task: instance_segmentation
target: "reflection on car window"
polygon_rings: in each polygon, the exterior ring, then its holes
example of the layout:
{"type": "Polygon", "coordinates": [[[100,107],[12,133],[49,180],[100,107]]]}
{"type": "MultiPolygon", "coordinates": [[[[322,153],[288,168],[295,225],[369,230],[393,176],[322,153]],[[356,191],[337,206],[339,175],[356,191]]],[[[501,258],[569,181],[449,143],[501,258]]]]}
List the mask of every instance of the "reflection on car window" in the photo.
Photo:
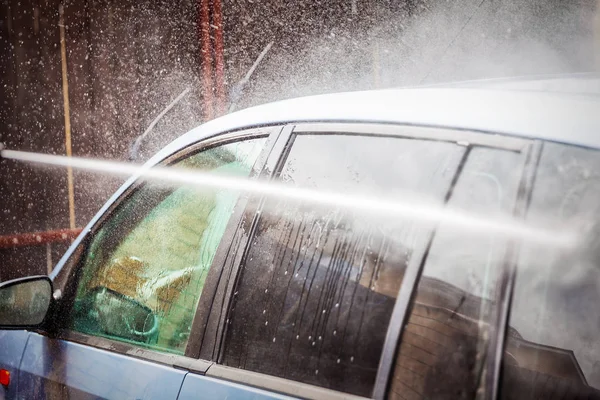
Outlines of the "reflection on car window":
{"type": "MultiPolygon", "coordinates": [[[[306,203],[269,199],[262,209],[255,236],[251,241],[248,254],[242,266],[228,318],[229,324],[225,339],[223,363],[229,366],[255,371],[359,395],[370,395],[373,385],[390,316],[405,269],[415,246],[424,239],[424,228],[412,223],[390,220],[383,220],[341,209],[316,208],[306,203]]],[[[337,135],[301,135],[296,137],[280,175],[285,184],[321,190],[387,195],[402,191],[421,193],[441,204],[465,149],[454,144],[392,138],[337,135]]]]}
{"type": "MultiPolygon", "coordinates": [[[[112,338],[176,353],[184,353],[192,321],[205,278],[239,194],[235,191],[190,187],[168,188],[148,183],[121,204],[118,209],[96,234],[84,259],[83,272],[75,301],[71,326],[76,331],[112,338]]],[[[264,139],[256,139],[213,148],[199,153],[177,163],[178,167],[247,176],[251,169],[263,145],[264,139]]]]}
{"type": "MultiPolygon", "coordinates": [[[[391,385],[390,399],[473,399],[480,382],[492,314],[496,305],[496,295],[495,290],[505,253],[506,243],[492,234],[467,234],[442,223],[435,234],[411,308],[407,325],[403,333],[391,385]]],[[[448,204],[487,216],[497,214],[512,214],[522,170],[519,166],[520,154],[487,148],[472,148],[448,204]]]]}
{"type": "Polygon", "coordinates": [[[506,344],[501,395],[505,399],[554,398],[573,398],[600,399],[600,315],[598,311],[600,302],[600,277],[598,245],[598,217],[600,213],[600,154],[596,151],[550,143],[546,143],[543,148],[527,218],[532,223],[547,225],[549,217],[559,218],[559,225],[550,227],[558,231],[578,226],[589,242],[587,247],[575,254],[563,254],[555,248],[525,249],[520,257],[512,305],[509,334],[506,344]]]}

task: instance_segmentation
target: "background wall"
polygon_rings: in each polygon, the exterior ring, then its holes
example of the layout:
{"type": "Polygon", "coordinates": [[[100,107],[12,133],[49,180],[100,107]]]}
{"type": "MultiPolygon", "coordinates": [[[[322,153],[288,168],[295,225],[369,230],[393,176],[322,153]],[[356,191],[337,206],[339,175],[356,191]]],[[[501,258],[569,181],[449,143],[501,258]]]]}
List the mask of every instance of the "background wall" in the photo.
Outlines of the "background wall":
{"type": "MultiPolygon", "coordinates": [[[[132,141],[143,132],[160,111],[187,87],[191,92],[161,120],[142,149],[140,161],[202,121],[217,116],[227,102],[227,94],[244,75],[268,42],[274,45],[255,72],[238,104],[239,108],[288,97],[337,91],[403,86],[457,80],[536,74],[596,71],[599,64],[600,20],[597,0],[465,0],[443,1],[419,0],[308,0],[304,1],[256,0],[72,0],[64,2],[68,83],[74,156],[126,160],[132,141]]],[[[65,129],[58,0],[4,0],[0,6],[0,139],[9,149],[65,155],[65,129]]],[[[4,160],[0,161],[0,236],[70,227],[66,172],[60,169],[45,169],[4,160]]],[[[61,257],[67,243],[0,249],[0,281],[32,273],[44,273],[61,257]]],[[[118,178],[74,171],[76,227],[83,227],[122,181],[118,178]]]]}

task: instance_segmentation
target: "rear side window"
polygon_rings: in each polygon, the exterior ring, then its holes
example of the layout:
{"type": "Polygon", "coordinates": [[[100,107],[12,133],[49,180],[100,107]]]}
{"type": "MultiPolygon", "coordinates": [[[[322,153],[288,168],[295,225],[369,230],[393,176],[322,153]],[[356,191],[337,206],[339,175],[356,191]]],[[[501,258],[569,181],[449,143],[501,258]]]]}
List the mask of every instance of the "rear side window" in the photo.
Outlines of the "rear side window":
{"type": "MultiPolygon", "coordinates": [[[[228,316],[222,361],[225,365],[263,373],[359,395],[371,394],[390,317],[405,269],[415,247],[425,239],[425,228],[414,223],[400,221],[377,214],[365,215],[351,209],[319,207],[312,203],[270,198],[265,203],[240,274],[228,316]]],[[[351,195],[356,193],[399,198],[400,202],[406,193],[419,193],[434,202],[442,203],[466,148],[454,144],[395,138],[340,135],[301,135],[296,137],[279,176],[284,184],[351,195]]]]}
{"type": "Polygon", "coordinates": [[[581,247],[574,252],[567,252],[556,248],[524,249],[519,260],[504,358],[501,399],[526,399],[533,398],[600,399],[600,259],[599,245],[600,185],[600,155],[598,151],[550,143],[545,143],[542,151],[527,218],[530,223],[547,225],[553,220],[559,220],[548,227],[554,231],[561,232],[573,230],[581,234],[581,247]]]}
{"type": "MultiPolygon", "coordinates": [[[[435,233],[411,307],[398,351],[389,395],[390,399],[473,399],[484,376],[484,368],[490,335],[495,334],[490,325],[497,310],[497,287],[506,255],[506,241],[493,234],[478,233],[469,235],[468,229],[458,230],[442,223],[435,233]]],[[[521,154],[500,150],[476,147],[471,149],[448,203],[455,208],[466,210],[487,217],[512,215],[522,172],[521,154]]]]}
{"type": "MultiPolygon", "coordinates": [[[[189,338],[191,325],[209,268],[239,195],[239,191],[186,186],[172,187],[149,182],[124,200],[93,237],[84,259],[69,328],[79,332],[173,353],[183,354],[189,338]]],[[[255,139],[211,148],[178,162],[177,167],[231,175],[248,176],[264,143],[264,139],[255,139]]]]}

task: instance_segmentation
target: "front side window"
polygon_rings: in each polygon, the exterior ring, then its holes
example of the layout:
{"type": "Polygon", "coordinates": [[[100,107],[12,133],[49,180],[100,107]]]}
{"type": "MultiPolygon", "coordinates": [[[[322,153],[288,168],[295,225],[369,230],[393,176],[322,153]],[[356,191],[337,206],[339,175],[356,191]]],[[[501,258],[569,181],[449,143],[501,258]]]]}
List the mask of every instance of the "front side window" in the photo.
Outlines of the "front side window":
{"type": "MultiPolygon", "coordinates": [[[[228,315],[222,362],[228,366],[259,372],[349,393],[369,396],[372,390],[390,317],[405,270],[414,250],[425,238],[427,229],[414,221],[402,221],[374,210],[370,213],[351,208],[325,207],[317,201],[272,198],[265,202],[254,236],[250,240],[248,253],[240,268],[240,275],[228,315]]],[[[466,148],[454,144],[397,138],[341,135],[297,135],[280,173],[281,184],[311,189],[316,193],[341,193],[351,199],[355,195],[408,201],[406,194],[417,194],[438,205],[442,203],[466,148]]]]}
{"type": "MultiPolygon", "coordinates": [[[[75,331],[169,352],[184,354],[193,318],[207,273],[239,195],[238,191],[186,186],[172,187],[147,181],[142,187],[122,202],[96,233],[83,257],[81,275],[73,308],[70,328],[75,331]]],[[[177,168],[247,177],[264,143],[264,139],[254,139],[214,147],[186,158],[174,164],[177,168]]]]}
{"type": "Polygon", "coordinates": [[[571,399],[599,399],[600,395],[600,264],[598,217],[600,213],[600,155],[598,151],[546,142],[543,147],[527,217],[529,223],[545,226],[555,233],[575,232],[580,235],[577,249],[564,249],[553,246],[524,248],[519,259],[504,357],[503,373],[500,397],[504,399],[554,398],[571,399]]]}

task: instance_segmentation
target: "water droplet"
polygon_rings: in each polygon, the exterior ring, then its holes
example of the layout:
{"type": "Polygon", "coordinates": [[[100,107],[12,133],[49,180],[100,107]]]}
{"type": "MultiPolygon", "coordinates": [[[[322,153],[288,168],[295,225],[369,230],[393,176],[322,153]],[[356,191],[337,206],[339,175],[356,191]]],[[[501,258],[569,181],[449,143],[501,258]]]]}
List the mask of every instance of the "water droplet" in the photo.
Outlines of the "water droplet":
{"type": "Polygon", "coordinates": [[[316,343],[314,340],[312,343],[312,346],[315,346],[316,344],[316,343]]]}
{"type": "Polygon", "coordinates": [[[273,341],[274,344],[276,342],[276,338],[274,337],[272,341],[273,341]]]}
{"type": "Polygon", "coordinates": [[[264,289],[266,290],[263,292],[268,293],[268,289],[264,289]]]}
{"type": "Polygon", "coordinates": [[[354,361],[354,357],[352,355],[350,358],[350,362],[353,362],[354,361]]]}
{"type": "Polygon", "coordinates": [[[312,338],[312,337],[310,334],[308,337],[308,340],[311,340],[312,338]]]}
{"type": "Polygon", "coordinates": [[[341,361],[341,360],[339,357],[336,362],[339,364],[341,361]]]}
{"type": "Polygon", "coordinates": [[[337,332],[335,329],[333,332],[334,337],[336,334],[337,336],[337,332]]]}
{"type": "Polygon", "coordinates": [[[265,325],[268,325],[268,321],[265,321],[265,325]]]}
{"type": "Polygon", "coordinates": [[[237,290],[234,294],[234,296],[238,294],[238,292],[237,290]]]}
{"type": "Polygon", "coordinates": [[[263,310],[263,314],[266,314],[266,310],[267,309],[263,310]]]}
{"type": "Polygon", "coordinates": [[[295,275],[296,279],[297,278],[299,274],[297,272],[295,275]]]}
{"type": "Polygon", "coordinates": [[[326,312],[325,308],[324,310],[323,308],[322,313],[325,314],[326,312]]]}
{"type": "Polygon", "coordinates": [[[322,336],[319,336],[318,339],[319,341],[322,340],[322,336]]]}
{"type": "Polygon", "coordinates": [[[286,271],[285,270],[284,275],[287,275],[288,273],[288,271],[286,271]]]}
{"type": "Polygon", "coordinates": [[[315,373],[317,376],[319,372],[318,368],[316,371],[315,369],[315,373]]]}
{"type": "Polygon", "coordinates": [[[297,341],[299,339],[299,335],[297,335],[296,337],[297,341]]]}
{"type": "Polygon", "coordinates": [[[337,309],[339,307],[339,303],[336,303],[335,306],[337,309]]]}

